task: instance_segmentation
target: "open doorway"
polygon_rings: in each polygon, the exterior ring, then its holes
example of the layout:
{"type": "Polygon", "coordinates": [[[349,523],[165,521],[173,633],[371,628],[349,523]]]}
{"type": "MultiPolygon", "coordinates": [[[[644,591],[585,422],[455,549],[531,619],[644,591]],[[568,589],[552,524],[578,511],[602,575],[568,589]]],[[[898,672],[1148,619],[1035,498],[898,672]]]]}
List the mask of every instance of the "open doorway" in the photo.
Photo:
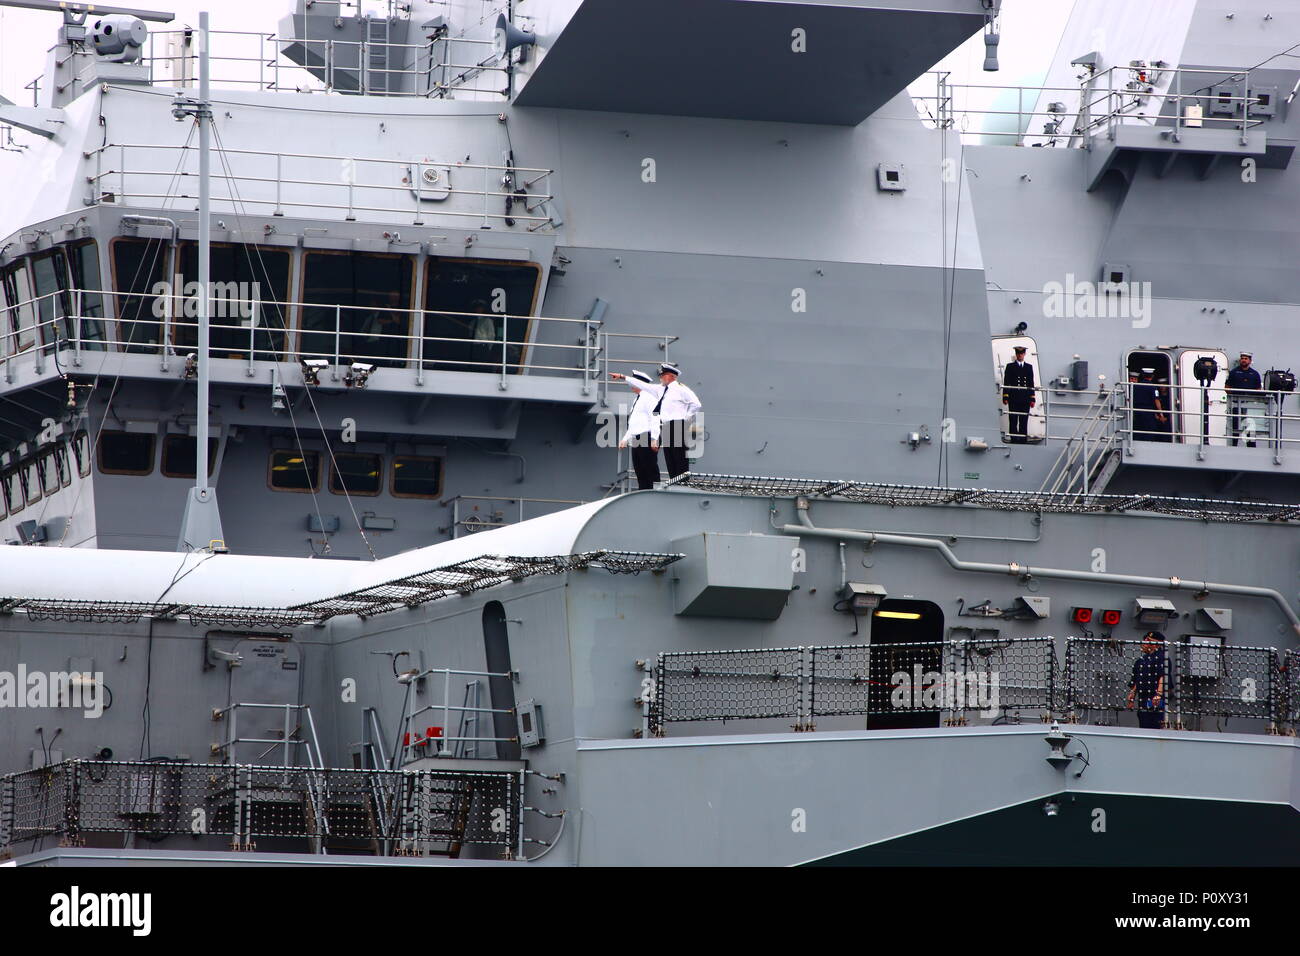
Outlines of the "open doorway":
{"type": "Polygon", "coordinates": [[[871,624],[869,671],[870,688],[868,729],[930,728],[940,726],[940,709],[920,710],[920,686],[908,685],[913,694],[904,694],[901,702],[895,692],[899,687],[898,674],[907,674],[910,680],[917,672],[924,674],[941,671],[942,663],[942,643],[944,631],[944,614],[934,602],[905,599],[885,599],[873,613],[871,624]]]}
{"type": "Polygon", "coordinates": [[[1126,375],[1126,399],[1128,406],[1128,425],[1135,441],[1168,442],[1175,440],[1174,428],[1176,404],[1174,398],[1172,356],[1167,352],[1151,350],[1135,350],[1128,353],[1125,363],[1126,375]]]}
{"type": "Polygon", "coordinates": [[[1015,443],[1038,443],[1044,440],[1047,432],[1045,392],[1034,338],[1024,335],[1017,335],[992,339],[992,352],[997,400],[1000,408],[1000,427],[1004,441],[1015,443]],[[1011,370],[1019,357],[1028,368],[1011,370]],[[1022,357],[1017,354],[1016,349],[1022,347],[1026,350],[1022,357]],[[1003,405],[1003,398],[1013,399],[1003,405]]]}

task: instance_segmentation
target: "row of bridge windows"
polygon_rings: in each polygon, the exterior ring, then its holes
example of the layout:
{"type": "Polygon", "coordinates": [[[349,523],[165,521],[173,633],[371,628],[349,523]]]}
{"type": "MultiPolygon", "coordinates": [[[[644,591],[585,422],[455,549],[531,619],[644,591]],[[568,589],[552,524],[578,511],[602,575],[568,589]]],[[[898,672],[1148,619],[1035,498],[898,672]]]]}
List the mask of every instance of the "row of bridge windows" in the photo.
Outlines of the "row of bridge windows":
{"type": "MultiPolygon", "coordinates": [[[[248,244],[213,243],[211,253],[212,308],[210,346],[213,357],[279,360],[298,354],[401,366],[419,355],[427,369],[472,370],[503,363],[518,367],[529,332],[527,317],[535,307],[542,272],[537,262],[427,257],[421,276],[423,327],[416,331],[417,257],[410,255],[327,250],[300,250],[248,244]]],[[[112,347],[132,352],[157,352],[164,342],[178,350],[196,347],[196,325],[180,297],[199,272],[197,242],[122,237],[111,240],[109,260],[114,297],[72,290],[101,290],[98,251],[93,239],[71,243],[19,258],[0,271],[0,354],[13,354],[63,338],[79,338],[83,348],[112,347]]]]}

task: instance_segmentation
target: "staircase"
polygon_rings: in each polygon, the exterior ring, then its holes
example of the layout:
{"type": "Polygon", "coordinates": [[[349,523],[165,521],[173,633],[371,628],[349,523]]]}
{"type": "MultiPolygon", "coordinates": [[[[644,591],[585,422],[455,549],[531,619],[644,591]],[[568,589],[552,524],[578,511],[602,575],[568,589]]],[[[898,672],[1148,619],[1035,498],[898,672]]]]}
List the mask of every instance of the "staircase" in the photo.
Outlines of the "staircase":
{"type": "Polygon", "coordinates": [[[1112,394],[1103,392],[1088,407],[1040,487],[1040,493],[1058,494],[1077,497],[1103,493],[1105,488],[1121,464],[1120,442],[1116,426],[1116,410],[1112,394]]]}

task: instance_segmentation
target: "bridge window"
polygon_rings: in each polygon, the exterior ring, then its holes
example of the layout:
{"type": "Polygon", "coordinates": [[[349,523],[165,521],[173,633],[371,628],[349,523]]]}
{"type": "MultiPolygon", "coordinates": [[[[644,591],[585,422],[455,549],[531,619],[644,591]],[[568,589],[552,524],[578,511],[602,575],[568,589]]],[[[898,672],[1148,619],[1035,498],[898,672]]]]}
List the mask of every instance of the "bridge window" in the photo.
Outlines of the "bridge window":
{"type": "Polygon", "coordinates": [[[53,450],[51,457],[53,465],[63,488],[71,485],[71,473],[67,446],[64,442],[60,441],[53,450]]]}
{"type": "Polygon", "coordinates": [[[431,258],[427,264],[426,278],[423,364],[429,369],[472,371],[499,370],[504,357],[509,373],[519,373],[527,338],[541,273],[537,263],[512,261],[443,259],[431,258]]]}
{"type": "Polygon", "coordinates": [[[9,513],[14,514],[22,510],[24,506],[24,501],[18,478],[18,471],[14,469],[0,475],[0,491],[3,495],[5,507],[9,513]]]}
{"type": "Polygon", "coordinates": [[[36,460],[31,460],[19,466],[19,480],[25,501],[29,506],[39,500],[42,495],[40,479],[36,460]]]}
{"type": "Polygon", "coordinates": [[[156,435],[149,433],[115,431],[103,431],[99,437],[97,457],[100,471],[106,474],[133,475],[149,475],[153,470],[156,435]]]}
{"type": "Polygon", "coordinates": [[[86,431],[80,431],[74,434],[72,441],[72,448],[76,460],[78,472],[81,477],[89,476],[91,467],[89,437],[86,431]]]}
{"type": "Polygon", "coordinates": [[[100,271],[98,248],[94,240],[86,240],[66,246],[71,288],[82,290],[79,304],[74,297],[71,305],[74,312],[79,311],[81,320],[79,331],[75,322],[70,322],[70,334],[75,337],[79,333],[83,349],[103,349],[105,333],[102,320],[105,316],[100,271]]]}
{"type": "Polygon", "coordinates": [[[44,344],[51,344],[61,337],[70,337],[66,317],[70,312],[66,290],[68,286],[68,271],[64,250],[56,248],[32,257],[31,262],[35,294],[38,298],[37,305],[37,317],[40,328],[41,340],[44,344]]]}
{"type": "Polygon", "coordinates": [[[409,352],[411,290],[413,270],[411,257],[398,255],[324,251],[310,251],[304,257],[303,303],[321,303],[304,306],[300,350],[303,355],[330,358],[344,363],[353,359],[379,365],[402,366],[409,352]]]}
{"type": "Polygon", "coordinates": [[[62,487],[60,476],[54,457],[54,451],[43,453],[37,460],[38,472],[43,493],[47,496],[54,494],[62,487]]]}
{"type": "Polygon", "coordinates": [[[392,495],[396,497],[425,498],[438,498],[441,492],[442,459],[434,457],[412,456],[396,456],[393,460],[392,495]]]}
{"type": "MultiPolygon", "coordinates": [[[[169,434],[164,438],[161,461],[161,472],[166,477],[194,479],[196,475],[197,437],[185,434],[169,434]]],[[[208,468],[210,476],[216,467],[218,440],[214,438],[208,438],[208,468]]]]}
{"type": "Polygon", "coordinates": [[[130,352],[154,352],[159,345],[163,319],[168,303],[166,298],[152,293],[158,284],[169,281],[170,254],[167,240],[127,238],[112,239],[110,247],[115,290],[119,293],[116,299],[121,347],[130,352]]]}
{"type": "Polygon", "coordinates": [[[335,461],[330,472],[329,489],[332,493],[371,496],[377,496],[382,489],[382,458],[376,454],[339,453],[335,455],[335,461]]]}
{"type": "Polygon", "coordinates": [[[4,332],[5,341],[0,353],[15,354],[31,347],[35,342],[35,308],[31,301],[33,297],[25,260],[21,259],[0,272],[0,280],[5,302],[5,319],[0,330],[4,332]]]}
{"type": "MultiPolygon", "coordinates": [[[[219,358],[247,359],[250,345],[250,328],[256,328],[251,343],[259,360],[277,360],[283,352],[286,332],[290,318],[285,304],[289,299],[290,252],[286,249],[243,244],[213,243],[210,257],[210,276],[213,286],[211,302],[210,339],[211,356],[219,358]]],[[[178,251],[183,282],[198,281],[198,250],[196,242],[184,242],[178,251]]],[[[183,316],[176,326],[175,341],[179,348],[194,348],[197,343],[197,317],[183,316]]]]}
{"type": "Polygon", "coordinates": [[[313,492],[319,489],[321,455],[318,451],[277,450],[271,452],[269,468],[269,486],[276,490],[300,492],[313,492]]]}

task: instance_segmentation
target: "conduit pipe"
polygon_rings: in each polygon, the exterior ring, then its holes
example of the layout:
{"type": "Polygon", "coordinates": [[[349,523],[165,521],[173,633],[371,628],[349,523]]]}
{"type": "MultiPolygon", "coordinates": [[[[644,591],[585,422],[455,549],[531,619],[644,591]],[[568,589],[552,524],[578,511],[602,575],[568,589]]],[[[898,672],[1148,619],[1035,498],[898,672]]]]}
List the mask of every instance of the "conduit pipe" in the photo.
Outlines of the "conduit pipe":
{"type": "Polygon", "coordinates": [[[936,550],[952,568],[959,571],[1010,575],[1023,578],[1038,577],[1175,590],[1186,589],[1272,600],[1286,617],[1295,634],[1300,636],[1300,619],[1281,593],[1272,588],[1189,580],[1178,577],[1153,577],[1127,574],[1033,567],[1015,562],[1003,564],[961,560],[942,540],[883,532],[818,528],[811,522],[806,500],[798,500],[796,507],[799,524],[784,524],[781,530],[787,534],[828,538],[843,541],[858,541],[871,545],[880,543],[936,550]]]}

